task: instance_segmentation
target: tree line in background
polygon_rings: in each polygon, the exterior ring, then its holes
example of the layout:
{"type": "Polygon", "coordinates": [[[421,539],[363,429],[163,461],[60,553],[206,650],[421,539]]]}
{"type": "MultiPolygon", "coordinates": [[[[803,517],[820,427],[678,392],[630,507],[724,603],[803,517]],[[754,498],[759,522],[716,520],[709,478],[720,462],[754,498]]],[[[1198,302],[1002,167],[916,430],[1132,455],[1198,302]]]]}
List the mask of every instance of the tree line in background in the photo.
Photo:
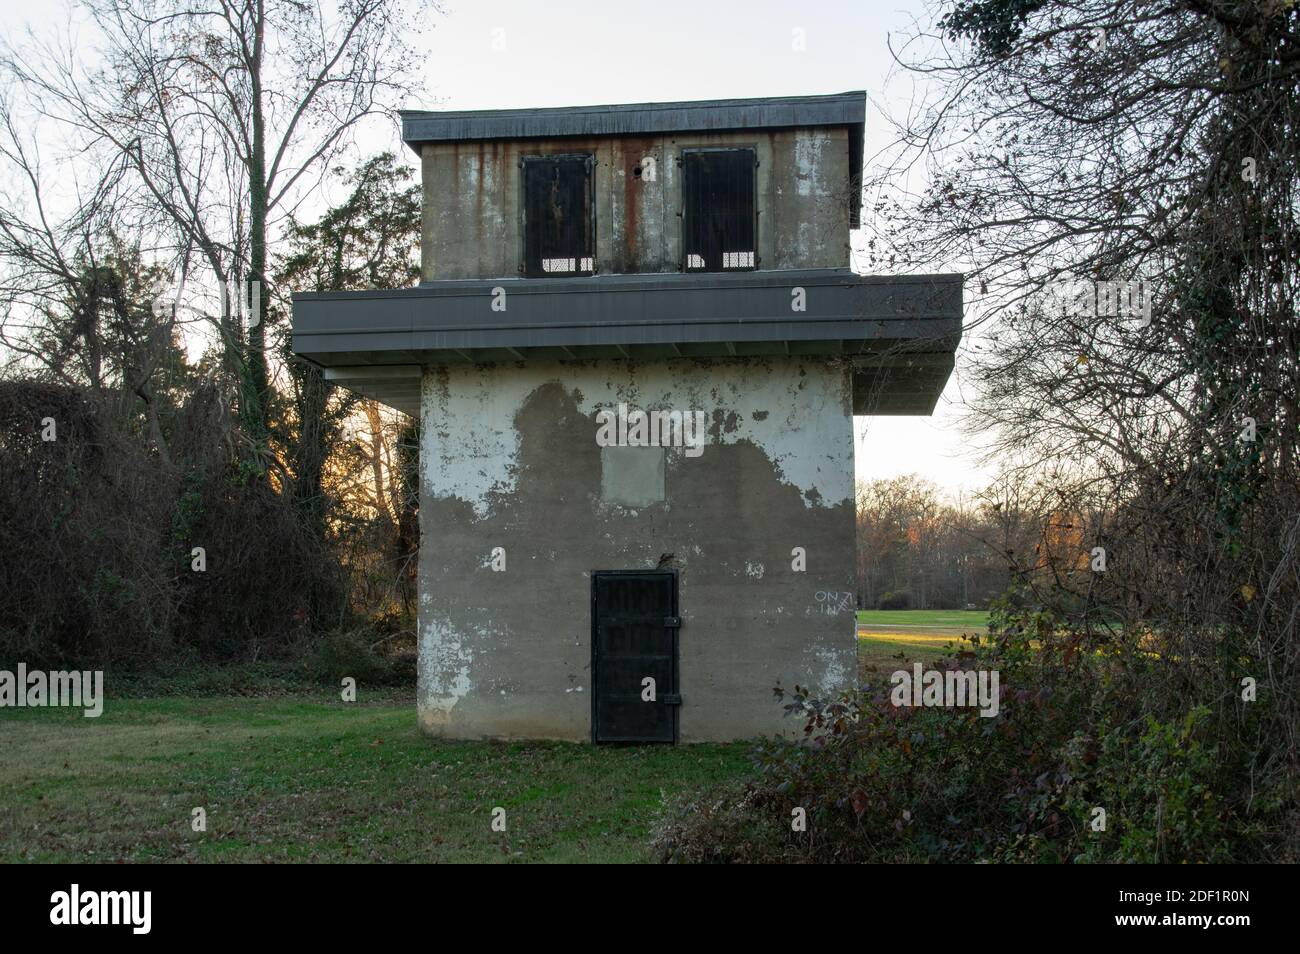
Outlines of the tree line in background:
{"type": "Polygon", "coordinates": [[[942,493],[935,484],[914,474],[862,483],[857,488],[857,602],[861,609],[986,609],[1012,586],[1029,579],[1041,580],[1050,588],[1058,588],[1081,573],[1092,572],[1096,546],[1105,521],[1104,502],[1081,495],[1064,495],[1053,480],[1010,470],[982,489],[953,496],[942,493]]]}
{"type": "Polygon", "coordinates": [[[945,498],[933,483],[914,475],[859,484],[856,494],[857,562],[857,606],[870,609],[960,609],[987,605],[989,600],[1005,589],[1007,582],[1006,561],[986,545],[992,529],[989,510],[970,500],[945,498]]]}
{"type": "MultiPolygon", "coordinates": [[[[261,446],[240,423],[236,386],[209,355],[192,362],[177,327],[176,308],[155,296],[157,270],[141,264],[139,251],[114,240],[90,259],[76,259],[26,343],[37,359],[0,378],[0,544],[10,556],[0,570],[0,648],[6,657],[57,666],[123,664],[147,668],[180,659],[222,661],[301,655],[322,632],[372,643],[411,632],[418,546],[418,426],[409,419],[326,383],[318,370],[282,354],[288,387],[271,392],[261,446]]],[[[341,289],[411,282],[418,231],[418,187],[410,183],[411,172],[385,153],[347,174],[348,198],[311,225],[291,225],[289,249],[276,275],[278,286],[341,289]]]]}
{"type": "Polygon", "coordinates": [[[53,41],[30,35],[0,44],[0,189],[0,513],[0,593],[0,656],[37,665],[163,665],[290,656],[333,643],[365,654],[386,639],[412,636],[417,523],[418,432],[410,420],[327,384],[321,371],[293,356],[288,335],[289,293],[408,285],[418,277],[419,201],[411,170],[388,153],[360,159],[354,134],[372,120],[385,123],[415,78],[411,40],[431,3],[414,0],[350,0],[307,5],[288,0],[218,0],[199,6],[177,0],[84,0],[74,5],[75,27],[53,41]]]}

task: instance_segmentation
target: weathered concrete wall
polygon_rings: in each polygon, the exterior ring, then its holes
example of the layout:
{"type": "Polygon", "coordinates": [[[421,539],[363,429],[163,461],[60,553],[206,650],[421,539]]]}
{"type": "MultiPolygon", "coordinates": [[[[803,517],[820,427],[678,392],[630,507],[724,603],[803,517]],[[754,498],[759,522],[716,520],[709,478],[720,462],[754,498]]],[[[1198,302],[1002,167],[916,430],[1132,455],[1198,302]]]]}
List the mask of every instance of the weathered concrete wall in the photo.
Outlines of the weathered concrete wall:
{"type": "Polygon", "coordinates": [[[670,272],[681,267],[681,171],[677,161],[683,149],[722,146],[754,147],[757,156],[758,268],[840,268],[849,266],[849,185],[848,132],[844,128],[817,128],[695,135],[466,143],[426,143],[422,148],[423,212],[422,273],[423,281],[518,277],[523,258],[520,159],[526,156],[586,153],[595,155],[594,187],[597,271],[603,273],[670,272]],[[655,159],[655,179],[646,178],[644,158],[655,159]]]}
{"type": "Polygon", "coordinates": [[[590,738],[590,571],[676,567],[680,578],[680,736],[683,741],[723,740],[793,730],[770,691],[776,683],[831,689],[853,680],[856,658],[852,596],[854,556],[853,439],[849,373],[840,362],[776,358],[721,361],[587,362],[429,368],[423,382],[419,716],[424,731],[455,737],[590,738]],[[599,447],[597,411],[623,403],[633,408],[707,412],[707,442],[698,457],[680,449],[599,447]],[[792,570],[794,547],[806,549],[807,572],[792,570]],[[505,572],[491,569],[495,547],[505,550],[505,572]]]}

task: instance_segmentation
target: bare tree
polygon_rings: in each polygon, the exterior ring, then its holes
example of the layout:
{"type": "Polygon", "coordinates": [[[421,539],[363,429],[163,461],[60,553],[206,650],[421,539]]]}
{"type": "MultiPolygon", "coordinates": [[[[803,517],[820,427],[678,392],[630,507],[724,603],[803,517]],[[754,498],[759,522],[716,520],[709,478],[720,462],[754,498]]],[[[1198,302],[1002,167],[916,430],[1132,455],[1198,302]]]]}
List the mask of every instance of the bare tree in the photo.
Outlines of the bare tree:
{"type": "Polygon", "coordinates": [[[1300,278],[1300,12],[1293,3],[1214,0],[972,0],[955,4],[933,31],[917,33],[897,52],[903,69],[926,75],[933,95],[900,121],[898,140],[869,185],[880,213],[874,250],[881,268],[965,265],[980,308],[966,377],[974,386],[972,422],[993,448],[1039,482],[1059,519],[1042,566],[1057,585],[1037,592],[1067,622],[1064,639],[1120,640],[1135,673],[1158,651],[1160,691],[1135,694],[1141,704],[1170,713],[1201,699],[1233,734],[1247,719],[1234,703],[1243,677],[1265,679],[1272,694],[1259,735],[1234,740],[1251,755],[1250,776],[1288,784],[1299,774],[1300,556],[1294,543],[1300,534],[1300,327],[1295,308],[1300,278]],[[1105,551],[1107,570],[1071,576],[1078,559],[1060,550],[1105,551]],[[929,175],[920,195],[907,194],[908,172],[920,167],[929,175]]]}
{"type": "Polygon", "coordinates": [[[93,52],[68,37],[54,44],[31,37],[20,47],[6,46],[0,57],[0,75],[24,88],[41,114],[60,122],[91,165],[127,168],[138,188],[132,194],[141,221],[159,231],[184,279],[196,256],[219,288],[241,288],[248,317],[246,331],[223,295],[219,331],[229,368],[241,379],[241,416],[252,435],[266,435],[270,394],[267,328],[275,313],[264,305],[269,282],[268,243],[290,213],[318,184],[325,166],[345,149],[363,121],[388,112],[409,89],[415,65],[411,42],[429,5],[418,0],[210,0],[84,0],[80,5],[97,31],[93,52]]]}
{"type": "Polygon", "coordinates": [[[166,464],[170,456],[162,422],[162,393],[184,368],[174,311],[154,307],[155,287],[161,282],[162,269],[143,261],[139,238],[122,237],[124,164],[117,163],[69,189],[57,188],[67,163],[42,163],[39,140],[15,115],[12,98],[0,104],[0,160],[9,174],[0,209],[0,341],[8,353],[10,370],[21,369],[36,378],[88,389],[95,403],[126,419],[141,413],[154,450],[166,464]]]}
{"type": "Polygon", "coordinates": [[[1300,420],[1292,398],[1297,355],[1292,337],[1270,341],[1279,321],[1294,315],[1296,257],[1285,255],[1296,210],[1294,153],[1296,87],[1300,77],[1295,11],[1278,4],[1120,2],[1116,0],[1021,4],[989,0],[958,5],[933,34],[912,37],[901,55],[907,68],[925,73],[936,88],[933,100],[903,123],[895,150],[872,182],[882,209],[875,264],[885,266],[965,263],[993,327],[982,329],[978,414],[1002,428],[1000,452],[1032,450],[1045,459],[1074,451],[1079,462],[1104,460],[1119,471],[1145,462],[1153,447],[1183,429],[1209,427],[1207,414],[1237,400],[1207,392],[1211,382],[1196,362],[1226,329],[1208,327],[1197,305],[1234,310],[1242,324],[1239,348],[1214,354],[1222,366],[1238,360],[1276,400],[1280,430],[1293,433],[1300,420]],[[1144,281],[1154,300],[1144,303],[1149,321],[1108,308],[1106,282],[1144,281]],[[1220,300],[1211,303],[1188,254],[1192,237],[1213,251],[1220,300]],[[914,198],[899,189],[905,164],[919,160],[930,170],[928,191],[914,198]],[[1050,293],[1073,281],[1095,293],[1091,308],[1050,293]]]}

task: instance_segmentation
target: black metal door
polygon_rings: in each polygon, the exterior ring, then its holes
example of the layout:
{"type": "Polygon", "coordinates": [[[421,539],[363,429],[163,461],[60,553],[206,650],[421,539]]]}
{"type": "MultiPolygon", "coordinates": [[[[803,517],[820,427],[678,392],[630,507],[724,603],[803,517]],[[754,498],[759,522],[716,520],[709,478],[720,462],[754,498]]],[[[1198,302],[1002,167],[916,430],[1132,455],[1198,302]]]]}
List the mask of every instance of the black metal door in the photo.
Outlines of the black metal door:
{"type": "Polygon", "coordinates": [[[669,571],[595,572],[592,577],[592,662],[593,682],[592,705],[592,735],[595,742],[675,742],[677,737],[678,687],[678,617],[676,572],[669,571]]]}

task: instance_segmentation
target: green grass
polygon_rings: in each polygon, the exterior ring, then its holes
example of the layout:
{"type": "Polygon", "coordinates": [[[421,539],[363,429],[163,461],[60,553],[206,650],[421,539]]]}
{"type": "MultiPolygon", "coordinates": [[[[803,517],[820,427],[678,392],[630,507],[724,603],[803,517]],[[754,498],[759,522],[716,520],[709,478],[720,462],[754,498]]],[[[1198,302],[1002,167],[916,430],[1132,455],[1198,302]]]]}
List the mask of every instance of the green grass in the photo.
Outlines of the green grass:
{"type": "Polygon", "coordinates": [[[99,720],[65,709],[0,709],[0,861],[81,862],[140,861],[449,861],[621,862],[644,860],[649,827],[666,794],[708,786],[747,770],[748,745],[604,747],[567,743],[444,742],[418,734],[413,704],[351,705],[320,698],[155,698],[109,702],[99,720]],[[207,832],[191,831],[191,811],[200,805],[207,811],[207,832]],[[506,833],[491,831],[492,808],[506,809],[506,833]]]}
{"type": "Polygon", "coordinates": [[[866,627],[872,630],[934,633],[944,635],[960,635],[964,633],[984,633],[988,622],[988,612],[983,610],[858,610],[857,617],[858,627],[866,627]]]}
{"type": "MultiPolygon", "coordinates": [[[[749,745],[604,747],[567,743],[446,742],[418,734],[413,701],[394,689],[380,702],[347,705],[315,689],[286,694],[288,675],[237,674],[176,689],[194,694],[111,699],[98,720],[67,709],[0,709],[0,861],[454,861],[643,861],[649,829],[665,797],[739,776],[749,768],[749,745]],[[202,805],[207,814],[207,832],[191,831],[191,810],[202,805]],[[491,831],[492,808],[506,808],[506,833],[491,831]]],[[[867,672],[932,661],[964,633],[983,632],[986,613],[954,611],[862,611],[858,613],[860,661],[867,672]]],[[[145,680],[129,685],[134,694],[169,692],[166,685],[145,680]]]]}
{"type": "Polygon", "coordinates": [[[857,614],[859,664],[864,676],[869,673],[905,668],[916,662],[929,663],[946,652],[948,644],[964,645],[964,636],[984,634],[989,616],[986,611],[932,610],[859,610],[857,614]]]}

